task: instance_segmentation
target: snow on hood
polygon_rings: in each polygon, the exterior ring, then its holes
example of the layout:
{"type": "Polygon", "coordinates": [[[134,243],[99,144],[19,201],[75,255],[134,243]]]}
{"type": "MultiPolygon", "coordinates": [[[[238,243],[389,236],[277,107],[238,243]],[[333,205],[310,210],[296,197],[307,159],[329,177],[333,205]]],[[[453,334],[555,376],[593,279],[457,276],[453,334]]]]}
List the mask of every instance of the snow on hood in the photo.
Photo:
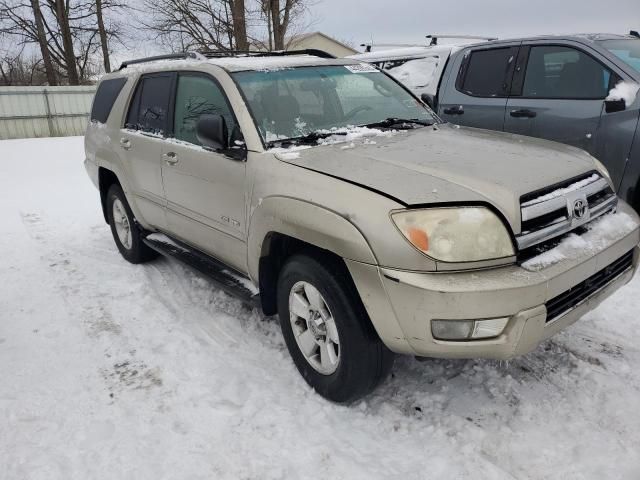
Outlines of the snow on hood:
{"type": "Polygon", "coordinates": [[[502,211],[516,233],[520,233],[520,196],[596,169],[592,158],[582,151],[572,147],[543,140],[477,129],[456,127],[449,124],[406,131],[402,131],[388,137],[377,137],[374,145],[356,141],[355,148],[343,149],[339,146],[327,145],[295,151],[296,155],[280,160],[350,181],[390,196],[407,205],[414,205],[447,202],[477,201],[490,203],[502,211]],[[327,148],[336,149],[328,153],[327,148]]]}

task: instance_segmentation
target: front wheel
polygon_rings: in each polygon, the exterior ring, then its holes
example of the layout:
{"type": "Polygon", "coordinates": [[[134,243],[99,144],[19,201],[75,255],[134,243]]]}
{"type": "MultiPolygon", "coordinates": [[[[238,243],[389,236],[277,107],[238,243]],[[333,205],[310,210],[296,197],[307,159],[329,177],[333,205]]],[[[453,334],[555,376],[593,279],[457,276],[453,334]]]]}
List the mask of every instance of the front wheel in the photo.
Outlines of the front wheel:
{"type": "Polygon", "coordinates": [[[135,264],[142,263],[157,257],[157,253],[142,242],[142,233],[137,224],[122,189],[119,185],[115,184],[110,187],[107,196],[107,209],[109,222],[114,240],[118,249],[123,257],[128,261],[135,264]]]}
{"type": "Polygon", "coordinates": [[[334,402],[345,403],[354,401],[371,392],[388,375],[393,362],[393,354],[383,344],[373,329],[347,270],[341,262],[330,257],[321,259],[304,255],[296,255],[286,262],[280,274],[278,285],[278,307],[281,326],[288,349],[298,370],[309,385],[324,397],[334,402]]]}

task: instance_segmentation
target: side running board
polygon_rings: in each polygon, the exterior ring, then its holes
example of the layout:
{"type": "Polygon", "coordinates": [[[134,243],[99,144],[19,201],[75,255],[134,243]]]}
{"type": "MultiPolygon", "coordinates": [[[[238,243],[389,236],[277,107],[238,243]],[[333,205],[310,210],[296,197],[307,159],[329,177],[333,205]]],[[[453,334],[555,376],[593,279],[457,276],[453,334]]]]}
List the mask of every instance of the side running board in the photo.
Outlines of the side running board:
{"type": "Polygon", "coordinates": [[[143,239],[144,243],[154,250],[165,256],[173,257],[186,265],[210,278],[218,287],[227,293],[236,297],[251,306],[260,306],[260,298],[258,290],[247,276],[237,271],[214,258],[163,234],[153,233],[148,235],[143,239]]]}

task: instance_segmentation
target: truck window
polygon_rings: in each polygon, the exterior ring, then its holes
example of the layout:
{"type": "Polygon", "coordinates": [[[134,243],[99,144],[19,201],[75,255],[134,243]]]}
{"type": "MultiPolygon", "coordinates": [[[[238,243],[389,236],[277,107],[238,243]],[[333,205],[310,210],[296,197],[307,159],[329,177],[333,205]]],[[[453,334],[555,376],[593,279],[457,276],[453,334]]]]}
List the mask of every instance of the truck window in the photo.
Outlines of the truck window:
{"type": "Polygon", "coordinates": [[[458,89],[465,93],[473,96],[486,97],[502,97],[507,96],[510,85],[512,68],[518,49],[517,47],[510,47],[506,48],[500,48],[474,51],[470,53],[470,57],[463,62],[461,76],[458,82],[458,89]]]}
{"type": "Polygon", "coordinates": [[[535,46],[530,49],[523,88],[522,96],[527,98],[568,99],[603,99],[607,96],[611,79],[611,71],[585,52],[570,47],[560,46],[535,46]]]}
{"type": "Polygon", "coordinates": [[[107,120],[114,103],[127,80],[126,78],[115,78],[102,81],[97,89],[92,106],[90,120],[105,124],[107,120]]]}
{"type": "Polygon", "coordinates": [[[167,126],[169,106],[169,102],[174,73],[164,73],[162,74],[150,74],[142,77],[137,87],[136,92],[131,102],[125,127],[161,135],[167,134],[167,126]]]}

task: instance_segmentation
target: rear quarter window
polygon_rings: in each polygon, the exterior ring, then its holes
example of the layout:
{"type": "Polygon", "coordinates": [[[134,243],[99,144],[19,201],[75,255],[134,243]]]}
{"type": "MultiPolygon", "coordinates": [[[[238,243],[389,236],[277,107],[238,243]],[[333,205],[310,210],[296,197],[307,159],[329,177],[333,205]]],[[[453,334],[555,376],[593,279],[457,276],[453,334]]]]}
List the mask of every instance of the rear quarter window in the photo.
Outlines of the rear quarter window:
{"type": "Polygon", "coordinates": [[[90,117],[92,121],[96,121],[102,123],[106,123],[114,103],[125,84],[127,80],[126,78],[116,78],[102,81],[98,87],[94,99],[90,117]]]}
{"type": "Polygon", "coordinates": [[[457,84],[458,90],[473,96],[484,97],[502,97],[507,96],[510,84],[512,68],[518,48],[507,47],[472,51],[462,64],[457,84]]]}

